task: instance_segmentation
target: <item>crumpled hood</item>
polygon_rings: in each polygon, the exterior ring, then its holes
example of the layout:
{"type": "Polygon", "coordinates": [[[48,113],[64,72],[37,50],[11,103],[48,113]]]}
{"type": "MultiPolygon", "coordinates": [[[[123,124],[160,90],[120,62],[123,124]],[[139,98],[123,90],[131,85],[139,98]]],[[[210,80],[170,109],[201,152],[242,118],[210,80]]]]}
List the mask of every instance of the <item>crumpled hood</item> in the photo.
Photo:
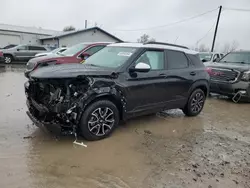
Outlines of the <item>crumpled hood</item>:
{"type": "Polygon", "coordinates": [[[207,67],[218,68],[230,69],[237,70],[241,72],[250,70],[250,64],[233,63],[216,63],[212,62],[214,63],[210,62],[212,63],[205,63],[203,64],[207,67]]]}
{"type": "Polygon", "coordinates": [[[112,72],[113,74],[113,69],[103,68],[104,67],[99,67],[83,64],[76,63],[74,64],[67,64],[50,66],[42,68],[40,68],[32,72],[30,75],[31,78],[43,79],[60,78],[74,78],[80,76],[111,76],[112,72]]]}

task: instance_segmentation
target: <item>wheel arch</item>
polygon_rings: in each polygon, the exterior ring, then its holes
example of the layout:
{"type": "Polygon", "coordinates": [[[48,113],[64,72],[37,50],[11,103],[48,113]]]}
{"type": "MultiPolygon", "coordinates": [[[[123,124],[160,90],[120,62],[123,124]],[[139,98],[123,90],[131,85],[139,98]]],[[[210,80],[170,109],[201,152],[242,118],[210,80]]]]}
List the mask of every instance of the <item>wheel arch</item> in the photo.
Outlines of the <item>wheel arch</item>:
{"type": "Polygon", "coordinates": [[[2,55],[6,56],[7,55],[12,57],[13,58],[14,58],[13,54],[9,53],[5,53],[2,55]]]}
{"type": "Polygon", "coordinates": [[[103,94],[99,94],[91,97],[86,101],[84,106],[83,111],[84,112],[86,108],[95,102],[101,100],[107,100],[113,103],[114,103],[117,108],[119,112],[120,121],[121,120],[123,120],[124,110],[123,106],[125,106],[122,103],[122,99],[119,97],[115,95],[108,93],[101,93],[103,94]]]}
{"type": "Polygon", "coordinates": [[[207,97],[209,93],[209,84],[208,80],[199,80],[195,82],[194,82],[189,90],[188,95],[189,97],[194,90],[199,88],[200,89],[204,92],[207,97]]]}

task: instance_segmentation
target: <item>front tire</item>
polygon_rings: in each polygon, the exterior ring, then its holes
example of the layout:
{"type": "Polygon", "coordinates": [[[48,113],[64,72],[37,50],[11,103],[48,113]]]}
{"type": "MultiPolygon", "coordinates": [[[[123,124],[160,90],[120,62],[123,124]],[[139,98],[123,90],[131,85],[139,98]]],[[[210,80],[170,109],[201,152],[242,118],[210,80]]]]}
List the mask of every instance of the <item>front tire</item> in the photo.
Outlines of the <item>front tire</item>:
{"type": "Polygon", "coordinates": [[[205,102],[206,96],[202,90],[200,89],[195,89],[190,96],[188,101],[186,105],[183,110],[183,113],[188,116],[197,116],[202,110],[204,106],[205,102]]]}
{"type": "Polygon", "coordinates": [[[12,63],[13,59],[14,58],[10,55],[4,55],[4,62],[5,64],[9,64],[12,63]]]}
{"type": "Polygon", "coordinates": [[[80,128],[81,134],[86,140],[93,141],[103,139],[107,137],[112,133],[119,123],[119,112],[115,104],[107,100],[101,100],[93,103],[89,106],[87,108],[83,113],[80,123],[80,128]]]}

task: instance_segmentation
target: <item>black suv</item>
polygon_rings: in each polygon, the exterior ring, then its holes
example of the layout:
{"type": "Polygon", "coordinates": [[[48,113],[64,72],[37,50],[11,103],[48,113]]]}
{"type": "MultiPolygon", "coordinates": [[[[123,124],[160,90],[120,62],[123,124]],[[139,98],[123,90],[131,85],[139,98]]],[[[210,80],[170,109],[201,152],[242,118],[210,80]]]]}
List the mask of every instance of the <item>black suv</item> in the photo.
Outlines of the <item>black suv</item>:
{"type": "Polygon", "coordinates": [[[240,51],[236,52],[232,52],[223,57],[219,62],[215,63],[205,63],[207,70],[210,75],[211,80],[210,91],[216,93],[228,96],[236,103],[241,100],[250,102],[250,51],[240,51]]]}
{"type": "Polygon", "coordinates": [[[42,68],[37,70],[32,73],[29,81],[25,83],[25,89],[27,97],[28,114],[32,121],[39,126],[43,125],[49,129],[53,127],[58,127],[62,131],[68,131],[71,133],[80,133],[86,140],[96,140],[104,138],[110,135],[118,124],[120,120],[126,120],[133,117],[147,114],[154,113],[168,109],[180,108],[188,116],[195,116],[199,114],[203,108],[208,93],[209,85],[209,76],[199,58],[199,54],[185,47],[162,43],[149,43],[145,44],[133,43],[115,43],[106,47],[92,56],[83,64],[76,64],[58,65],[42,68]]]}

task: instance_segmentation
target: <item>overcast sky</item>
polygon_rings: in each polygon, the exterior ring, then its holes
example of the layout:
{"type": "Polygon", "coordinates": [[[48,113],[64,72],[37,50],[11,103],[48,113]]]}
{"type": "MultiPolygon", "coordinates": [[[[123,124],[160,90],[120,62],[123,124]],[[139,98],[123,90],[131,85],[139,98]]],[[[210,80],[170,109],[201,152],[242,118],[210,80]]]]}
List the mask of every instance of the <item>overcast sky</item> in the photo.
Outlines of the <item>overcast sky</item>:
{"type": "Polygon", "coordinates": [[[230,43],[235,40],[239,43],[239,48],[246,49],[250,49],[250,11],[239,11],[227,10],[226,8],[231,8],[250,9],[250,0],[87,0],[1,0],[0,4],[1,8],[0,13],[0,23],[25,26],[33,26],[56,30],[62,30],[64,26],[72,25],[79,29],[84,28],[84,21],[86,18],[89,22],[89,26],[93,26],[95,22],[102,28],[126,41],[134,41],[145,33],[156,39],[158,41],[176,43],[190,46],[195,46],[200,39],[199,44],[205,44],[210,47],[212,42],[214,27],[218,11],[214,11],[201,17],[167,27],[163,27],[149,30],[131,31],[119,31],[122,30],[134,30],[144,28],[148,28],[161,25],[165,25],[197,15],[217,8],[220,4],[226,9],[222,13],[218,32],[218,36],[216,46],[217,49],[222,48],[226,41],[230,43]]]}

